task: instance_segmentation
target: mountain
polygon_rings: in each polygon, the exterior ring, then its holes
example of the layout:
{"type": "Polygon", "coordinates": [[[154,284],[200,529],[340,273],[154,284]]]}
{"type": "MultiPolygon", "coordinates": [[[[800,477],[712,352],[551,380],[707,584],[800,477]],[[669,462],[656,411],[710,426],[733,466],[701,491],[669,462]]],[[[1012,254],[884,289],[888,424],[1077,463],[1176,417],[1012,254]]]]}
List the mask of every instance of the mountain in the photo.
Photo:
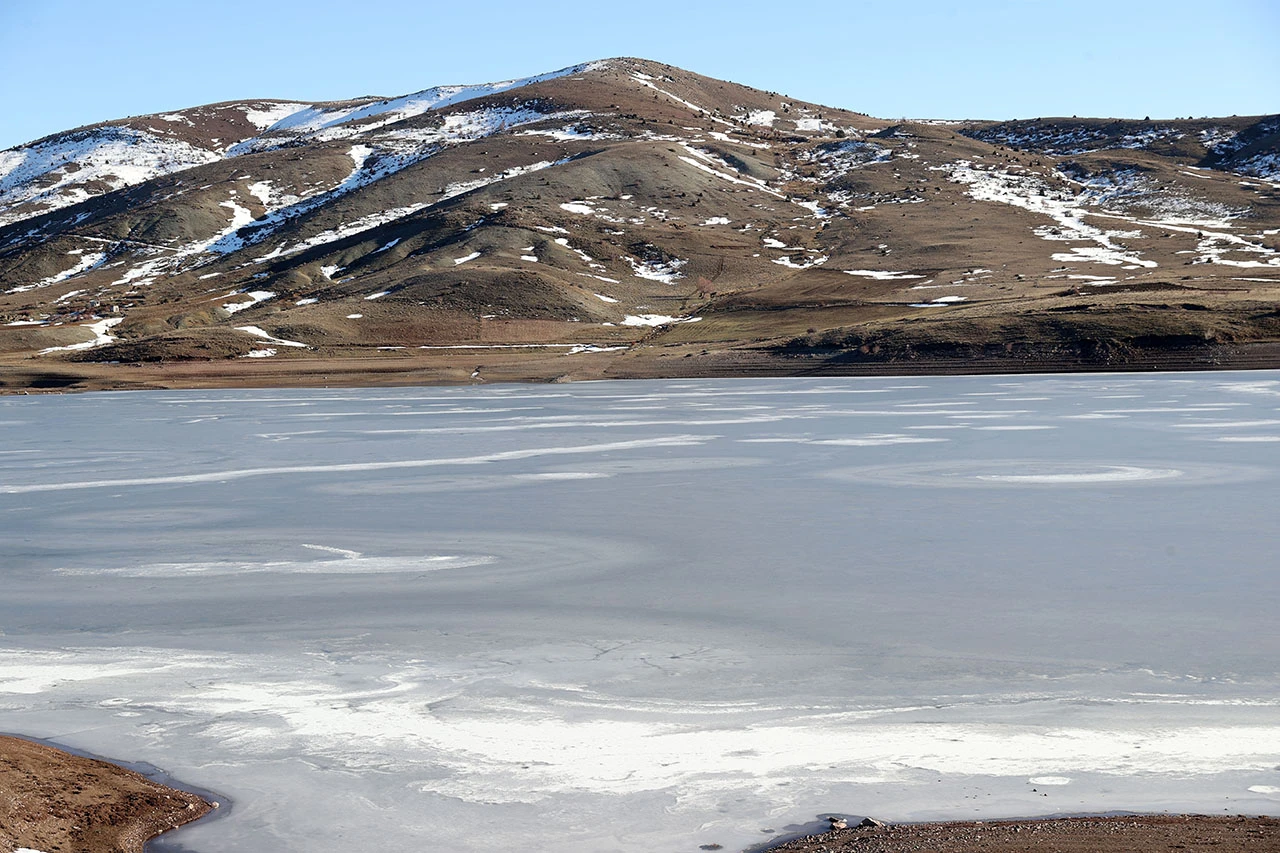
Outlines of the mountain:
{"type": "Polygon", "coordinates": [[[271,100],[230,102],[91,125],[0,152],[0,388],[158,387],[167,385],[364,383],[836,372],[993,371],[1280,365],[1280,116],[1133,121],[1053,118],[1006,122],[886,120],[800,101],[640,59],[619,58],[503,83],[435,88],[399,97],[312,103],[271,100]]]}

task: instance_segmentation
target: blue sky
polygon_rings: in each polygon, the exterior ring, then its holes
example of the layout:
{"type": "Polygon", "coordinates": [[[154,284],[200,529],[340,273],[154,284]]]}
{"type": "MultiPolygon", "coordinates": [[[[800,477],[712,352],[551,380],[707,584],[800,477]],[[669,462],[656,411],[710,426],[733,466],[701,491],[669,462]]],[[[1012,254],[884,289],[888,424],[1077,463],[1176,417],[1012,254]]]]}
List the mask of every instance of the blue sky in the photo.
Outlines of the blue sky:
{"type": "Polygon", "coordinates": [[[302,0],[0,0],[0,90],[5,118],[0,124],[0,148],[96,121],[248,97],[331,100],[366,94],[401,94],[439,84],[484,82],[534,74],[587,60],[621,55],[640,56],[804,99],[886,117],[1005,118],[1065,115],[1176,117],[1280,112],[1280,2],[1272,0],[1057,2],[978,0],[963,3],[934,0],[715,2],[652,0],[641,3],[379,0],[364,3],[302,0]]]}

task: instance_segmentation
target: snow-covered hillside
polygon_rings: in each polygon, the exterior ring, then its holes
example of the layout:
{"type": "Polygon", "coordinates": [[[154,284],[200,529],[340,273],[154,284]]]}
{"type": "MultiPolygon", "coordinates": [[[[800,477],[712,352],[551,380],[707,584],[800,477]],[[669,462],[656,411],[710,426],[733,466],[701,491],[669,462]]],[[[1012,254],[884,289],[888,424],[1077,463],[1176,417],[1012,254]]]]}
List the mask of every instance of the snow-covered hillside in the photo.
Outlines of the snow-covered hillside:
{"type": "MultiPolygon", "coordinates": [[[[605,67],[602,61],[519,79],[487,84],[443,86],[392,99],[366,99],[336,104],[310,104],[286,101],[256,101],[195,108],[77,130],[0,152],[0,226],[12,224],[159,177],[228,158],[311,142],[323,142],[363,137],[404,120],[487,96],[605,67]]],[[[475,138],[498,128],[531,121],[535,113],[506,116],[481,110],[474,115],[448,116],[440,129],[413,128],[384,134],[386,148],[414,154],[433,144],[475,138]]]]}

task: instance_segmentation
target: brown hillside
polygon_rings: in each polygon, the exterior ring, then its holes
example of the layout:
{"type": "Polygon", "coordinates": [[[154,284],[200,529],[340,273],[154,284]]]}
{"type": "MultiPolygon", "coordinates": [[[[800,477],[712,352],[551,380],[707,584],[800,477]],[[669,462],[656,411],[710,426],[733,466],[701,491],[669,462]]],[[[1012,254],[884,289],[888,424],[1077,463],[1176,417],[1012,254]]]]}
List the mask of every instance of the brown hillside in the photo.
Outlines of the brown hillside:
{"type": "Polygon", "coordinates": [[[7,386],[112,387],[269,381],[310,384],[334,373],[353,381],[456,381],[486,363],[492,375],[526,379],[815,372],[1273,366],[1280,338],[1280,120],[1275,117],[1133,122],[1071,119],[1018,122],[888,122],[635,59],[616,59],[486,88],[429,90],[412,96],[310,105],[268,101],[222,104],[80,129],[16,149],[23,163],[0,178],[0,380],[7,386]]]}

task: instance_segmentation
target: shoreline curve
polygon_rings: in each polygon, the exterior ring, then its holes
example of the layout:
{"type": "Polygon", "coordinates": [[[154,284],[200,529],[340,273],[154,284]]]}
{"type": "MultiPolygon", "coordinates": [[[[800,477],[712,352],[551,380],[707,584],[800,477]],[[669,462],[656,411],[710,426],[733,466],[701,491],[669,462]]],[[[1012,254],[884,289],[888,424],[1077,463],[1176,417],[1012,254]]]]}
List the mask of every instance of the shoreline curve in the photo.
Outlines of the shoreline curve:
{"type": "Polygon", "coordinates": [[[204,792],[198,793],[178,784],[157,768],[139,764],[147,773],[37,738],[0,733],[0,841],[5,848],[44,851],[85,849],[110,853],[142,853],[149,842],[163,834],[193,822],[219,809],[220,803],[204,792]]]}

